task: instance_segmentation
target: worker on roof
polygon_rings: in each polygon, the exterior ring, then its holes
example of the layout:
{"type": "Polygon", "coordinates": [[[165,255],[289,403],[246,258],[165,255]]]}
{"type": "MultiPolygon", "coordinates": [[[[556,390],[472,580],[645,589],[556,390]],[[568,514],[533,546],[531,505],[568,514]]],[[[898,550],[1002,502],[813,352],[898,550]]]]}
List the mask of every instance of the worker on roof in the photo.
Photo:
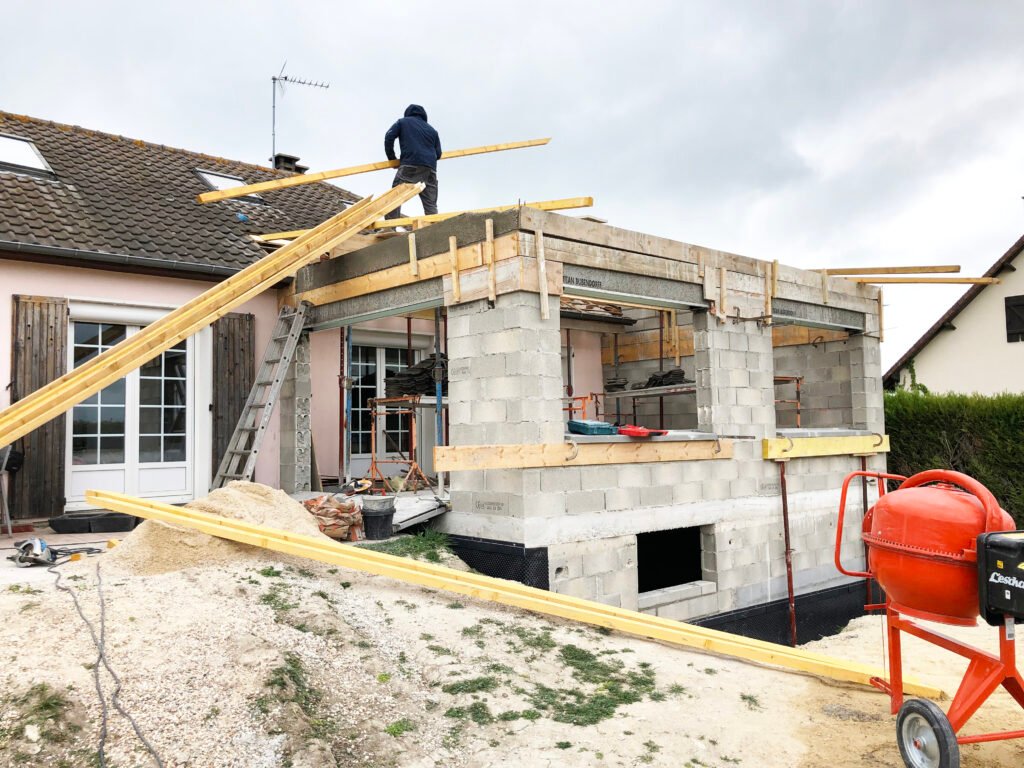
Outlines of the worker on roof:
{"type": "MultiPolygon", "coordinates": [[[[385,151],[388,160],[395,160],[394,142],[398,139],[401,151],[400,163],[392,185],[422,182],[426,185],[420,196],[425,214],[437,214],[438,182],[436,172],[436,164],[442,153],[438,132],[427,122],[427,113],[421,105],[411,104],[406,109],[404,115],[389,128],[384,137],[385,151]]],[[[399,207],[384,217],[389,219],[403,216],[399,207]]]]}

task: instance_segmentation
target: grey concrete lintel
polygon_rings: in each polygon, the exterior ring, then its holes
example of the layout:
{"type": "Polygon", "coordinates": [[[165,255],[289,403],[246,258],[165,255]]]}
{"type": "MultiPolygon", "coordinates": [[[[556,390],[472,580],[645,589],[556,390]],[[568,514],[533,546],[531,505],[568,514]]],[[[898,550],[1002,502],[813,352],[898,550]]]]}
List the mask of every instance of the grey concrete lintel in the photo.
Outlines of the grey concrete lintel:
{"type": "Polygon", "coordinates": [[[795,324],[826,329],[837,329],[863,332],[865,328],[865,317],[863,313],[831,306],[812,304],[780,298],[772,298],[772,311],[773,319],[776,324],[795,324]]]}
{"type": "Polygon", "coordinates": [[[575,265],[565,264],[563,268],[563,289],[566,294],[610,301],[618,300],[674,309],[706,308],[708,304],[704,300],[702,286],[698,283],[688,283],[653,277],[575,265]]]}
{"type": "Polygon", "coordinates": [[[319,330],[350,325],[380,318],[400,315],[444,305],[442,279],[436,278],[374,293],[310,308],[306,314],[306,330],[319,330]]]}

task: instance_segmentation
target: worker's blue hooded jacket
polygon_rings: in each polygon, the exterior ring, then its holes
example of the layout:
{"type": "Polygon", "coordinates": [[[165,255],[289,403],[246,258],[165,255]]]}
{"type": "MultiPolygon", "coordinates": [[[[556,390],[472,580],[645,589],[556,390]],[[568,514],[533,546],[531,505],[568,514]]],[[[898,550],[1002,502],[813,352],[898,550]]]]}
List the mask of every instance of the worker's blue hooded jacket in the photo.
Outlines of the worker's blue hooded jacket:
{"type": "Polygon", "coordinates": [[[442,151],[438,133],[427,121],[427,114],[422,106],[413,104],[405,110],[404,117],[396,121],[387,131],[384,138],[386,156],[390,160],[396,159],[394,144],[396,137],[399,141],[401,150],[401,165],[424,166],[436,170],[436,161],[441,157],[442,151]]]}

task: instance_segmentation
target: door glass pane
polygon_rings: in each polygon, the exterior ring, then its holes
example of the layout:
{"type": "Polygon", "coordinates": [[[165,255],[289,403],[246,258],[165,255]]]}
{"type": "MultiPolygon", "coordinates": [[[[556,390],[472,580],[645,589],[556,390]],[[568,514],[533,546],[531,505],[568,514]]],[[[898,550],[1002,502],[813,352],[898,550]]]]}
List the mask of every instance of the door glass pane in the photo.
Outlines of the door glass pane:
{"type": "MultiPolygon", "coordinates": [[[[72,464],[77,465],[124,464],[125,400],[125,379],[120,379],[74,408],[72,412],[72,464]]],[[[125,325],[76,322],[72,325],[73,344],[72,357],[76,367],[125,339],[127,330],[125,325]]]]}
{"type": "Polygon", "coordinates": [[[363,346],[353,346],[351,371],[353,386],[351,393],[352,411],[352,421],[350,433],[352,455],[367,454],[371,451],[370,428],[371,421],[368,404],[368,400],[377,396],[377,351],[375,347],[363,346]]]}
{"type": "MultiPolygon", "coordinates": [[[[388,452],[401,452],[408,455],[410,443],[409,415],[390,415],[386,418],[385,431],[385,443],[388,452]]],[[[408,350],[404,348],[386,348],[382,350],[384,359],[385,376],[403,370],[409,366],[408,350]]]]}
{"type": "Polygon", "coordinates": [[[187,461],[187,406],[188,402],[186,341],[182,341],[156,358],[140,370],[139,405],[139,441],[140,463],[187,461]]]}

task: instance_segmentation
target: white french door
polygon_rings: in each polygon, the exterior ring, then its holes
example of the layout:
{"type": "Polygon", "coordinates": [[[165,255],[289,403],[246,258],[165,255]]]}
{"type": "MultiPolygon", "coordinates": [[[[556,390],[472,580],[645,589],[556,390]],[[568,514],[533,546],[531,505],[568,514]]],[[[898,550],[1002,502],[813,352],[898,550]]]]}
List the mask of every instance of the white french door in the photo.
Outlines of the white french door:
{"type": "MultiPolygon", "coordinates": [[[[406,369],[409,364],[407,348],[354,345],[352,349],[352,423],[350,433],[351,457],[351,473],[358,478],[369,473],[371,443],[372,419],[368,401],[372,398],[381,398],[385,396],[385,378],[387,374],[406,369]]],[[[378,457],[397,457],[399,453],[408,456],[410,436],[409,416],[391,415],[378,420],[376,440],[378,457]]]]}
{"type": "MultiPolygon", "coordinates": [[[[194,337],[178,344],[71,409],[67,433],[66,508],[70,510],[89,508],[84,496],[87,489],[111,490],[137,496],[172,501],[186,501],[192,499],[195,425],[194,337]]],[[[139,325],[82,321],[69,323],[69,368],[77,367],[140,330],[139,325]]]]}

